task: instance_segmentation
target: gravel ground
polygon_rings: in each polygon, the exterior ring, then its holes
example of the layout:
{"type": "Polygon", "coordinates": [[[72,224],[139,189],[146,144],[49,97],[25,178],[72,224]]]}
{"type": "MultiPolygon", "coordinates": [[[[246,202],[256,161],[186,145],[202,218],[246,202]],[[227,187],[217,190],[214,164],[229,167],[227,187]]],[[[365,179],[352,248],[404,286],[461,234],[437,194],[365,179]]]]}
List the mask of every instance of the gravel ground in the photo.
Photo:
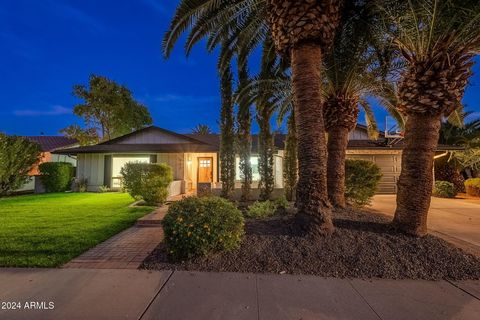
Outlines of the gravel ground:
{"type": "Polygon", "coordinates": [[[334,214],[335,233],[330,237],[315,242],[299,234],[291,217],[277,217],[267,220],[246,220],[246,234],[239,249],[231,252],[218,253],[188,261],[173,263],[168,260],[165,247],[162,243],[143,263],[142,269],[164,269],[231,272],[307,274],[329,277],[354,278],[418,279],[437,280],[442,279],[459,280],[480,278],[480,258],[466,253],[441,239],[430,235],[420,239],[397,233],[390,229],[387,217],[352,209],[336,210],[334,214]]]}

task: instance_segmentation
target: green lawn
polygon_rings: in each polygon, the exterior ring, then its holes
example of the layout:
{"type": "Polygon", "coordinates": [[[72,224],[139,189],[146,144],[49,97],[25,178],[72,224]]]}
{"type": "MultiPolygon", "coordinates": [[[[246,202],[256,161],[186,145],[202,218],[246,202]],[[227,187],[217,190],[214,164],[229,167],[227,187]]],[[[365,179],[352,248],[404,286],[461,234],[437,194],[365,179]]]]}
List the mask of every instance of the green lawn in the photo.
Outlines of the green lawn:
{"type": "Polygon", "coordinates": [[[0,199],[0,266],[7,267],[55,267],[63,264],[94,246],[132,225],[141,216],[152,211],[151,207],[131,208],[127,206],[134,201],[128,194],[118,193],[62,193],[60,194],[32,195],[7,198],[0,199]]]}

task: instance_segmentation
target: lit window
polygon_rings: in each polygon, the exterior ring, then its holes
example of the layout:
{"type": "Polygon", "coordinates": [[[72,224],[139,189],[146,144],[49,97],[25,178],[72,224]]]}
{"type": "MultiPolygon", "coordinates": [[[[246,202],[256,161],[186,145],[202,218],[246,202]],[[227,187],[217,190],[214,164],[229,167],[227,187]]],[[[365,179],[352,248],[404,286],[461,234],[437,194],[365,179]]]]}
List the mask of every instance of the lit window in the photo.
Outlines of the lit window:
{"type": "MultiPolygon", "coordinates": [[[[260,177],[258,167],[258,163],[259,159],[257,156],[253,156],[250,158],[250,162],[252,170],[252,181],[259,181],[260,177]]],[[[240,158],[236,156],[236,180],[241,180],[242,176],[240,168],[240,158]]]]}

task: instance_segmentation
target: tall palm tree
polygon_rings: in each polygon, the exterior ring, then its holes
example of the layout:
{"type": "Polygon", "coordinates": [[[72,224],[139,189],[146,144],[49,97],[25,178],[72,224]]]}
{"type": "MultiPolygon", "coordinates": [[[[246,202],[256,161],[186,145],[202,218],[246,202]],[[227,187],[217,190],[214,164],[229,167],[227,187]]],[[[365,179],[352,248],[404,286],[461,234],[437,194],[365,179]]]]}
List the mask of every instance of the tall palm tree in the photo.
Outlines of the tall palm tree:
{"type": "Polygon", "coordinates": [[[298,155],[299,177],[296,193],[297,205],[300,216],[306,222],[306,226],[312,235],[321,235],[330,234],[333,230],[333,224],[331,218],[331,206],[328,199],[327,186],[327,153],[323,107],[321,96],[321,61],[323,61],[323,53],[331,46],[340,18],[340,12],[343,0],[307,1],[281,0],[267,0],[267,9],[268,19],[276,49],[282,56],[291,61],[292,83],[294,98],[294,108],[298,137],[298,155]]]}
{"type": "Polygon", "coordinates": [[[473,57],[480,52],[480,3],[476,1],[460,0],[454,1],[432,0],[420,0],[398,1],[380,1],[380,7],[385,16],[387,31],[405,59],[406,67],[401,76],[398,89],[398,109],[406,115],[405,146],[402,157],[402,169],[398,184],[397,207],[393,223],[398,229],[415,236],[424,236],[427,232],[427,218],[432,190],[433,174],[433,157],[437,147],[442,119],[461,106],[461,102],[468,80],[472,73],[473,57]]]}

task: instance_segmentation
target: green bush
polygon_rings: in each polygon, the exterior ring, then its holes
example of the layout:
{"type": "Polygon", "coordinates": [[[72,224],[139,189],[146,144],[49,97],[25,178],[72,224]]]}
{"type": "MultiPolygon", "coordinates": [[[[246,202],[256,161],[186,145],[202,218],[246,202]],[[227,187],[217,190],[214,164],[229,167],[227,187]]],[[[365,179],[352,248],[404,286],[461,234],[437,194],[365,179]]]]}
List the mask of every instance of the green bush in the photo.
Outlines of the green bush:
{"type": "Polygon", "coordinates": [[[187,197],[180,201],[174,203],[170,206],[167,214],[162,222],[165,234],[165,241],[170,256],[176,260],[183,259],[187,259],[192,257],[206,255],[211,252],[223,250],[226,251],[236,249],[239,245],[244,233],[244,220],[241,211],[232,203],[227,200],[217,197],[187,197]]]}
{"type": "Polygon", "coordinates": [[[121,174],[123,177],[123,186],[133,198],[137,198],[141,197],[146,203],[148,205],[161,205],[166,201],[168,194],[168,188],[173,179],[173,175],[171,167],[166,164],[153,164],[129,162],[121,170],[121,174]]]}
{"type": "Polygon", "coordinates": [[[466,191],[468,195],[480,197],[480,178],[473,178],[465,181],[465,185],[466,191]]]}
{"type": "Polygon", "coordinates": [[[285,195],[282,195],[274,200],[274,203],[277,209],[287,209],[289,207],[289,203],[285,195]]]}
{"type": "Polygon", "coordinates": [[[435,181],[435,187],[434,185],[433,195],[437,197],[448,198],[453,198],[455,197],[457,193],[454,184],[450,182],[446,181],[435,181]]]}
{"type": "Polygon", "coordinates": [[[270,217],[274,215],[277,209],[277,205],[272,201],[268,200],[264,201],[257,201],[248,207],[248,209],[245,215],[248,218],[265,218],[270,217]]]}
{"type": "Polygon", "coordinates": [[[74,168],[71,163],[65,162],[46,162],[39,165],[40,179],[42,183],[45,188],[46,192],[62,192],[70,189],[74,175],[74,168]]]}
{"type": "Polygon", "coordinates": [[[84,178],[76,178],[75,180],[74,178],[75,191],[78,192],[83,193],[81,192],[86,192],[88,187],[88,179],[84,178]]]}
{"type": "Polygon", "coordinates": [[[345,164],[346,168],[346,180],[345,178],[346,189],[345,196],[347,201],[351,204],[355,206],[361,207],[369,204],[377,189],[380,180],[382,176],[381,169],[374,163],[370,161],[347,159],[345,164]]]}
{"type": "Polygon", "coordinates": [[[111,189],[107,186],[103,185],[99,187],[99,192],[102,193],[107,193],[111,191],[111,189]]]}

